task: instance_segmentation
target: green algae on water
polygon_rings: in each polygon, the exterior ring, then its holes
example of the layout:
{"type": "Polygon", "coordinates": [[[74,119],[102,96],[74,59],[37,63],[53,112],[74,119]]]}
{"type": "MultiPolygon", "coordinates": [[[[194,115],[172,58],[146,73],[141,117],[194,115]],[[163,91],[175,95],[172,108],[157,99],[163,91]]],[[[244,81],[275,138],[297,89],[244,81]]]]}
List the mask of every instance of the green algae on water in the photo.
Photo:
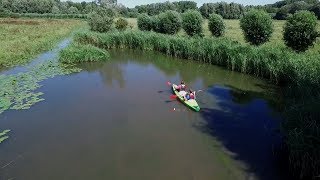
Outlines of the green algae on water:
{"type": "Polygon", "coordinates": [[[81,69],[77,68],[72,65],[67,65],[52,61],[48,61],[38,65],[32,68],[28,72],[11,75],[0,75],[0,114],[9,109],[15,110],[19,110],[28,109],[33,105],[44,100],[44,99],[40,97],[44,94],[41,92],[37,92],[37,89],[41,87],[40,82],[46,79],[51,78],[58,75],[65,75],[81,71],[81,69]]]}
{"type": "Polygon", "coordinates": [[[4,130],[4,131],[0,133],[0,143],[1,143],[7,139],[10,137],[8,136],[7,135],[8,132],[9,134],[10,130],[9,130],[4,130]]]}

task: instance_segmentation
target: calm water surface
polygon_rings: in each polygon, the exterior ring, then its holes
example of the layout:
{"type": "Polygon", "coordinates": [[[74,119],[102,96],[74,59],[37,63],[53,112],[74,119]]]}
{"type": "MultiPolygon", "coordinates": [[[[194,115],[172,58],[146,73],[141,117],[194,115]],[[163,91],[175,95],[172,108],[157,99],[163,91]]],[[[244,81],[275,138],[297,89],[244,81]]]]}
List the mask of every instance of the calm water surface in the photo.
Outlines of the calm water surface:
{"type": "Polygon", "coordinates": [[[179,180],[188,180],[283,179],[279,172],[273,150],[279,143],[279,135],[275,132],[281,120],[277,112],[280,97],[275,88],[263,81],[253,77],[229,71],[210,65],[169,58],[157,53],[122,50],[111,51],[112,59],[105,63],[91,63],[81,65],[82,72],[66,76],[61,76],[43,81],[40,90],[46,100],[25,111],[8,111],[0,115],[0,129],[11,129],[10,138],[0,146],[0,180],[14,179],[19,180],[89,180],[125,180],[162,180],[166,179],[179,180]],[[202,109],[199,113],[193,112],[177,101],[170,99],[171,92],[166,81],[176,82],[185,79],[189,87],[205,90],[198,94],[198,102],[202,109]]]}

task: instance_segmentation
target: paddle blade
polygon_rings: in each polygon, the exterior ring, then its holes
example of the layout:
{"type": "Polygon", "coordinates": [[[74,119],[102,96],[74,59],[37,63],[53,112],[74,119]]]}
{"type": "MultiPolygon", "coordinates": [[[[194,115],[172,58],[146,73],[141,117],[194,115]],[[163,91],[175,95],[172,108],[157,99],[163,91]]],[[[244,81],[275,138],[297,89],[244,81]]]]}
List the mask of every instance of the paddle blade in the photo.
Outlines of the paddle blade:
{"type": "Polygon", "coordinates": [[[177,97],[177,95],[172,95],[171,94],[170,99],[176,99],[177,97]]]}

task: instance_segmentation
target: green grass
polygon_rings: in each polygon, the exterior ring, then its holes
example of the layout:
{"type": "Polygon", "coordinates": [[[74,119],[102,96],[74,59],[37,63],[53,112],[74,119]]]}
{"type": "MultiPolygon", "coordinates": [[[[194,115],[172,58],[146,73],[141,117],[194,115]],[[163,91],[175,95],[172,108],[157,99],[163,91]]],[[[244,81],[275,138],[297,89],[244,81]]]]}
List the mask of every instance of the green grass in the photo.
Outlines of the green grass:
{"type": "Polygon", "coordinates": [[[17,65],[22,65],[28,62],[37,55],[42,52],[53,48],[56,43],[62,39],[70,35],[70,33],[76,29],[85,25],[85,21],[73,20],[61,20],[39,19],[15,19],[5,18],[0,20],[0,67],[9,67],[17,65]]]}
{"type": "Polygon", "coordinates": [[[200,38],[196,39],[183,36],[173,36],[160,34],[152,32],[144,32],[133,30],[134,31],[115,32],[103,34],[90,32],[83,32],[75,35],[75,41],[82,44],[90,44],[103,49],[120,48],[126,48],[159,51],[167,55],[186,59],[190,59],[206,63],[209,63],[225,67],[231,70],[251,74],[268,79],[279,84],[286,85],[283,89],[286,107],[284,113],[283,130],[285,137],[285,143],[289,150],[290,167],[292,168],[295,175],[308,178],[316,176],[320,174],[320,124],[319,119],[320,115],[318,109],[320,105],[320,95],[319,91],[320,83],[320,55],[315,51],[310,51],[299,54],[278,43],[270,43],[257,47],[235,41],[230,40],[230,38],[200,38]]]}
{"type": "Polygon", "coordinates": [[[87,62],[102,61],[106,61],[110,57],[109,53],[105,50],[100,49],[91,45],[83,45],[75,43],[74,43],[70,45],[65,49],[60,52],[60,54],[59,61],[63,63],[70,64],[74,63],[87,62]]]}

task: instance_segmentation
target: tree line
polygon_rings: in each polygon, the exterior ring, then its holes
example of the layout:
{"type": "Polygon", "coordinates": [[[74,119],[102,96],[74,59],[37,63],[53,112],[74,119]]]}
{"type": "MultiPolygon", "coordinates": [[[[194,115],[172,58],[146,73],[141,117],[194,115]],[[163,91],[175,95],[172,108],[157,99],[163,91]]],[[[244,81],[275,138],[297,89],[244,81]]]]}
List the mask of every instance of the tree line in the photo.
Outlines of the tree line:
{"type": "Polygon", "coordinates": [[[35,13],[42,14],[46,13],[61,14],[88,14],[96,10],[98,6],[106,6],[111,7],[116,11],[119,16],[136,18],[140,14],[147,14],[150,16],[158,15],[166,11],[171,10],[183,13],[189,10],[198,10],[204,18],[209,18],[210,14],[214,13],[220,15],[225,19],[240,19],[244,14],[252,9],[257,9],[266,11],[272,17],[279,20],[286,19],[291,15],[298,11],[303,10],[314,12],[318,19],[320,19],[320,4],[319,0],[284,0],[271,4],[255,6],[249,5],[248,7],[241,4],[221,2],[215,3],[205,3],[198,8],[196,2],[190,1],[184,1],[157,3],[136,6],[133,8],[129,8],[117,3],[117,0],[94,0],[91,2],[75,2],[69,1],[63,2],[59,0],[0,0],[0,13],[35,13]]]}

